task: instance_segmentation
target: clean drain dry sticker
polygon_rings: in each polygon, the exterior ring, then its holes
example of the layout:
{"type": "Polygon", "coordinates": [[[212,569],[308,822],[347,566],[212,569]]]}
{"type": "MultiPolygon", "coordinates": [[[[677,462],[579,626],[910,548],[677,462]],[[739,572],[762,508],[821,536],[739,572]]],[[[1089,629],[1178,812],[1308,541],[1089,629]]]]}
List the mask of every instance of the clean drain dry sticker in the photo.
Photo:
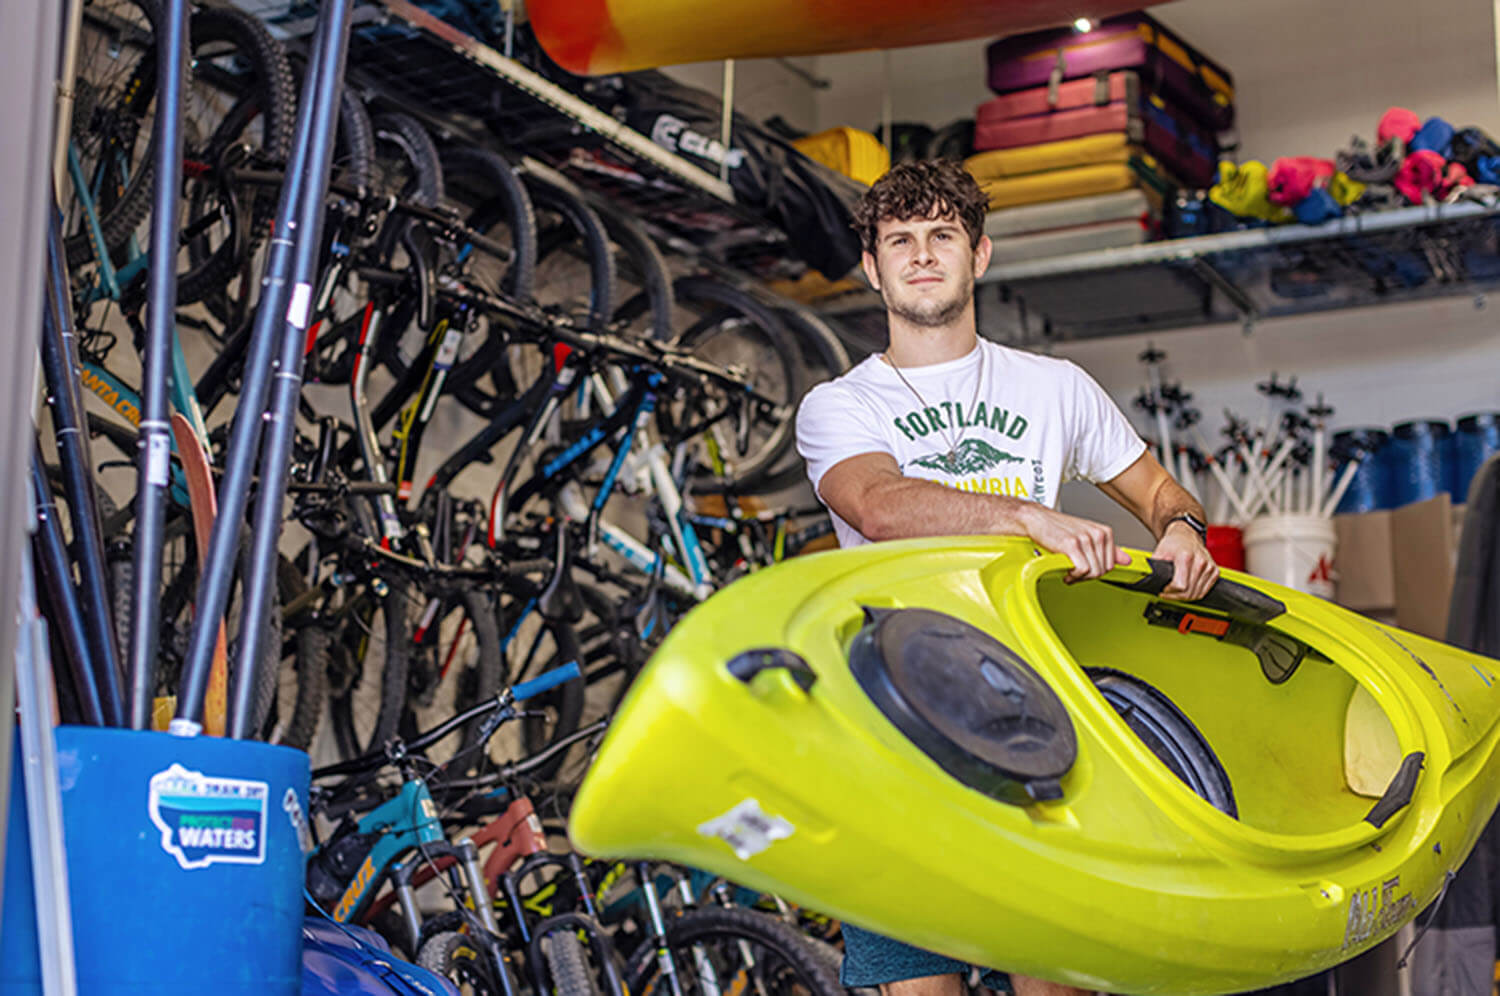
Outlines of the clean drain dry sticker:
{"type": "Polygon", "coordinates": [[[162,833],[161,846],[186,870],[200,869],[215,863],[262,864],[265,857],[264,840],[268,787],[265,782],[207,776],[174,764],[150,778],[148,808],[151,820],[162,833]]]}
{"type": "Polygon", "coordinates": [[[787,838],[794,832],[794,826],[782,818],[765,813],[756,799],[748,798],[724,814],[700,825],[697,829],[703,836],[717,836],[728,844],[740,860],[746,860],[768,848],[774,841],[787,838]]]}

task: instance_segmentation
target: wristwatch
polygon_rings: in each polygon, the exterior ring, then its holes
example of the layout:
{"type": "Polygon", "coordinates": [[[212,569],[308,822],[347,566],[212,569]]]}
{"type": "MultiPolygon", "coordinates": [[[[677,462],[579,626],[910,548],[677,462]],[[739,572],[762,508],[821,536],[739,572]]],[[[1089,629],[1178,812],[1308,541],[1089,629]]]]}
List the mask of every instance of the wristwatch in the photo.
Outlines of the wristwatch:
{"type": "Polygon", "coordinates": [[[1164,532],[1167,527],[1176,522],[1184,522],[1197,533],[1201,541],[1206,544],[1206,538],[1207,528],[1205,523],[1190,513],[1183,513],[1170,518],[1164,527],[1164,532]]]}

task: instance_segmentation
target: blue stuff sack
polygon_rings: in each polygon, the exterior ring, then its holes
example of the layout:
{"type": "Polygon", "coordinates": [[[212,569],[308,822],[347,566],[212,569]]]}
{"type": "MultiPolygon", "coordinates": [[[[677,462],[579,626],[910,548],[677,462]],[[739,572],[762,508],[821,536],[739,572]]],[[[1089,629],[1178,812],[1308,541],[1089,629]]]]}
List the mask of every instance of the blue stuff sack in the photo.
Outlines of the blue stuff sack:
{"type": "Polygon", "coordinates": [[[1455,130],[1452,125],[1437,117],[1430,117],[1421,127],[1408,145],[1408,152],[1428,150],[1436,153],[1446,159],[1450,158],[1455,130]]]}
{"type": "Polygon", "coordinates": [[[1315,225],[1343,216],[1343,210],[1327,189],[1315,189],[1292,209],[1298,221],[1305,225],[1315,225]]]}

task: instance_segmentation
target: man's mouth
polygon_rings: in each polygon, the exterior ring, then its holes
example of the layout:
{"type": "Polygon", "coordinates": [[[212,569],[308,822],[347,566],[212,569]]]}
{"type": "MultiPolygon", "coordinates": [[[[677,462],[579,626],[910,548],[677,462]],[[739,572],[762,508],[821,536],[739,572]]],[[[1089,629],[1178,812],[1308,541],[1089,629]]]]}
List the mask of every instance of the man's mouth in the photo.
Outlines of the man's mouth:
{"type": "Polygon", "coordinates": [[[924,276],[907,279],[906,283],[910,284],[942,283],[943,278],[939,276],[924,276]]]}

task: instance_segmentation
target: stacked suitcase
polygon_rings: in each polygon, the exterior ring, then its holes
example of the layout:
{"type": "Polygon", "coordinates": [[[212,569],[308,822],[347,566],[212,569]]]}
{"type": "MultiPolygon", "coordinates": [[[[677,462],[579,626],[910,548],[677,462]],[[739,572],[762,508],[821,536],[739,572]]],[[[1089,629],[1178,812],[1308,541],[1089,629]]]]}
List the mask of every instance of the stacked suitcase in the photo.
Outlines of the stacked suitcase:
{"type": "Polygon", "coordinates": [[[1215,182],[1221,134],[1234,126],[1233,86],[1230,74],[1142,12],[1106,19],[1086,33],[1070,27],[1002,39],[988,47],[988,85],[998,95],[976,109],[975,154],[965,162],[991,200],[987,231],[996,244],[995,260],[1003,262],[1136,244],[1148,238],[1177,188],[1207,188],[1215,182]]]}

